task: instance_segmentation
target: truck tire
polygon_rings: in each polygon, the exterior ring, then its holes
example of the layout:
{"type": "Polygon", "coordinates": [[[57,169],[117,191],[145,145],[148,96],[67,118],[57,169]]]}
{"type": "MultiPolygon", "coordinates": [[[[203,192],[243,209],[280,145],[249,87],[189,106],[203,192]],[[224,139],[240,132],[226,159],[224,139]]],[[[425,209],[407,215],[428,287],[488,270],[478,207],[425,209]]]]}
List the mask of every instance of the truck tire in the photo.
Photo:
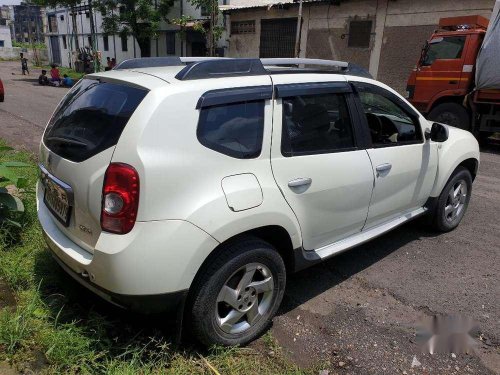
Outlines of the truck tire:
{"type": "Polygon", "coordinates": [[[448,232],[456,228],[461,221],[467,209],[471,195],[472,183],[471,173],[466,168],[459,166],[452,174],[442,191],[432,214],[432,228],[440,232],[448,232]]]}
{"type": "Polygon", "coordinates": [[[470,117],[466,109],[461,105],[457,103],[443,103],[438,105],[431,110],[427,116],[429,120],[438,122],[453,126],[462,129],[471,131],[470,117]]]}
{"type": "Polygon", "coordinates": [[[284,294],[286,279],[286,271],[283,259],[275,249],[270,244],[255,237],[242,237],[224,245],[216,257],[200,270],[200,275],[194,283],[188,307],[187,318],[183,321],[189,325],[194,338],[206,346],[217,345],[231,346],[236,345],[244,345],[260,336],[267,329],[281,302],[284,294]]]}

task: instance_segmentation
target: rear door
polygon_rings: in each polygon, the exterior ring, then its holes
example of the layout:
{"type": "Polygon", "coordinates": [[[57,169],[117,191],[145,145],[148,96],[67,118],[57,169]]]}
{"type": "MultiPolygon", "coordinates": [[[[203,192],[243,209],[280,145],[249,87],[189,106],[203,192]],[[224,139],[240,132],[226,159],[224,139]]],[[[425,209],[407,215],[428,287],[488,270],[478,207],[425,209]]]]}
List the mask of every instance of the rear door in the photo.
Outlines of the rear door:
{"type": "MultiPolygon", "coordinates": [[[[350,106],[352,99],[351,87],[345,81],[331,82],[324,82],[300,84],[286,84],[291,77],[277,75],[272,78],[277,90],[277,100],[273,117],[272,168],[275,179],[283,195],[298,219],[302,234],[304,250],[318,249],[360,231],[366,220],[374,179],[370,161],[361,138],[351,117],[350,106]]],[[[301,80],[300,76],[295,76],[294,79],[301,80]]],[[[305,79],[315,79],[310,75],[305,79]]]]}
{"type": "Polygon", "coordinates": [[[438,36],[436,35],[429,43],[426,53],[416,73],[416,83],[413,101],[418,102],[427,102],[442,91],[453,90],[459,89],[464,62],[465,55],[464,51],[467,38],[465,35],[451,36],[438,36]]]}
{"type": "Polygon", "coordinates": [[[114,148],[124,128],[138,106],[146,95],[148,90],[116,83],[111,83],[93,79],[82,79],[66,96],[56,110],[44,134],[40,154],[42,176],[39,194],[45,208],[49,210],[54,221],[58,225],[59,229],[80,246],[91,252],[101,232],[100,223],[101,200],[104,175],[112,157],[114,148]]]}

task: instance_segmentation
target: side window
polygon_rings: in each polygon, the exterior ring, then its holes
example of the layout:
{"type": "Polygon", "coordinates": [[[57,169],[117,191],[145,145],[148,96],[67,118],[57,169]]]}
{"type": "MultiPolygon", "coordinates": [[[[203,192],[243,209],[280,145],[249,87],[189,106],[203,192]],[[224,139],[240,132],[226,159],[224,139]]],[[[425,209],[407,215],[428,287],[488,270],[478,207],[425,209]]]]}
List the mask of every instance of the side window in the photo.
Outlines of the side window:
{"type": "Polygon", "coordinates": [[[345,98],[342,94],[322,94],[320,95],[308,95],[283,98],[282,140],[281,145],[282,155],[289,156],[306,155],[333,152],[352,149],[355,147],[353,132],[348,109],[345,98]]]}
{"type": "Polygon", "coordinates": [[[254,101],[252,102],[233,103],[202,108],[197,131],[197,135],[201,144],[210,149],[229,156],[242,159],[257,158],[261,153],[264,123],[264,101],[254,101]]]}
{"type": "Polygon", "coordinates": [[[398,103],[398,98],[393,94],[380,88],[373,89],[368,86],[356,84],[360,99],[365,113],[373,144],[375,147],[421,142],[422,138],[418,117],[416,114],[410,112],[410,108],[404,108],[403,103],[398,103]]]}
{"type": "Polygon", "coordinates": [[[460,59],[463,51],[466,37],[464,36],[452,36],[450,37],[442,37],[433,39],[428,46],[427,52],[422,64],[426,66],[432,65],[435,60],[442,59],[460,59]]]}

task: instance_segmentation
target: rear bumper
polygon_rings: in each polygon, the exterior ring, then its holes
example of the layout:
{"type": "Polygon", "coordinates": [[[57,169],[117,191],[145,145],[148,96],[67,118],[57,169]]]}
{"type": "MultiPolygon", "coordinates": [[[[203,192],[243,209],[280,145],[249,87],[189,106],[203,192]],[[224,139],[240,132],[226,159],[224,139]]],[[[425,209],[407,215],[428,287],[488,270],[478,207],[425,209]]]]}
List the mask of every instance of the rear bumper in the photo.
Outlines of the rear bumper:
{"type": "MultiPolygon", "coordinates": [[[[119,307],[142,313],[150,314],[163,313],[174,316],[179,314],[183,310],[184,304],[188,294],[188,290],[184,290],[176,292],[154,295],[126,295],[114,293],[99,287],[71,269],[52,251],[53,257],[63,270],[79,283],[91,291],[105,300],[119,307]]],[[[47,243],[51,240],[45,235],[47,243]]]]}
{"type": "Polygon", "coordinates": [[[120,306],[144,312],[157,312],[165,310],[175,310],[182,302],[199,268],[208,255],[219,243],[204,231],[188,222],[180,220],[169,220],[149,222],[137,222],[131,232],[125,235],[119,235],[104,232],[100,234],[92,254],[79,246],[64,234],[63,230],[59,228],[40,195],[37,199],[38,217],[48,246],[56,259],[66,271],[80,283],[105,299],[120,306]]]}

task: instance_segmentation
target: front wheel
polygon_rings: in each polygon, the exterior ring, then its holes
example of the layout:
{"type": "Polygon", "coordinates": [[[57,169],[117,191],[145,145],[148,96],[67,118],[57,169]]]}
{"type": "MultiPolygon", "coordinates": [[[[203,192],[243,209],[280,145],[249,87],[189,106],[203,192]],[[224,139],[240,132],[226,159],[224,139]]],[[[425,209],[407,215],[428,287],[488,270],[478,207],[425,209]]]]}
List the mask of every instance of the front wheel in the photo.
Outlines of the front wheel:
{"type": "Polygon", "coordinates": [[[216,257],[199,272],[203,272],[193,286],[190,310],[190,321],[183,322],[191,325],[192,334],[202,343],[208,346],[215,344],[224,345],[243,345],[257,338],[265,331],[278,308],[283,297],[286,279],[286,272],[283,260],[276,250],[268,243],[256,238],[249,237],[237,240],[223,246],[216,257]]]}
{"type": "Polygon", "coordinates": [[[471,195],[472,183],[472,178],[469,170],[463,167],[458,167],[452,175],[440,195],[434,212],[433,223],[434,230],[435,229],[442,232],[447,232],[456,228],[461,221],[467,209],[471,195]]]}
{"type": "Polygon", "coordinates": [[[467,130],[471,130],[470,118],[466,108],[461,105],[457,103],[442,103],[433,108],[427,116],[429,120],[438,122],[453,126],[462,129],[467,130]]]}

